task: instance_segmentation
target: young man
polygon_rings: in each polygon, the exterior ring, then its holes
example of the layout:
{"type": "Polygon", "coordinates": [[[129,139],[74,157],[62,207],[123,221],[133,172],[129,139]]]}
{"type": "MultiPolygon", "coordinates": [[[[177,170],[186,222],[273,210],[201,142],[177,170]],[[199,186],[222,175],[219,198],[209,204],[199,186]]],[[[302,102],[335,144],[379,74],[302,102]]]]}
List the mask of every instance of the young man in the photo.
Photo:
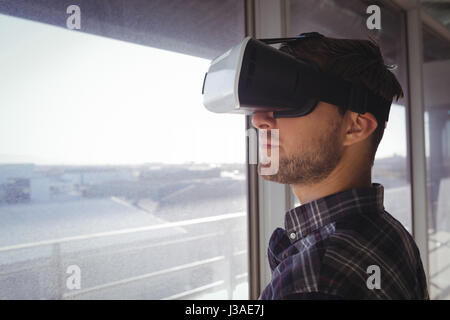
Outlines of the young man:
{"type": "MultiPolygon", "coordinates": [[[[320,101],[314,111],[304,116],[288,118],[273,118],[273,112],[258,112],[253,114],[252,121],[255,128],[267,130],[270,144],[270,130],[279,129],[279,171],[273,175],[262,175],[263,179],[290,185],[302,205],[285,213],[285,228],[276,228],[271,237],[268,250],[269,263],[272,270],[272,280],[260,295],[259,299],[429,299],[425,275],[417,246],[408,231],[384,209],[383,200],[384,189],[381,184],[371,182],[371,170],[378,145],[383,135],[385,123],[379,123],[372,113],[360,114],[320,101]]],[[[360,80],[371,90],[389,100],[403,96],[402,87],[385,65],[379,48],[373,41],[363,40],[337,39],[324,37],[307,39],[283,46],[279,49],[297,58],[314,61],[324,71],[348,80],[360,80]]],[[[261,173],[261,163],[257,169],[261,173]]]]}

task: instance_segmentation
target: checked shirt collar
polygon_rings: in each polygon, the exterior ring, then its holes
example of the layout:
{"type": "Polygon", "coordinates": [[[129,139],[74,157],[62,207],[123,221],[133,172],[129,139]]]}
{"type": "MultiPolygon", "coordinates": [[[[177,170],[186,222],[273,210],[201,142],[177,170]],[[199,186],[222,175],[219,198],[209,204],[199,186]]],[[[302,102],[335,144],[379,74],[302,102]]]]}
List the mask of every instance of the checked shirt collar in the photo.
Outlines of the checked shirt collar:
{"type": "Polygon", "coordinates": [[[358,213],[363,214],[371,211],[380,212],[384,211],[383,201],[384,189],[382,185],[378,183],[372,183],[372,187],[366,187],[356,188],[332,194],[316,200],[298,206],[285,213],[285,230],[291,242],[292,243],[333,222],[343,217],[353,213],[358,213]]]}

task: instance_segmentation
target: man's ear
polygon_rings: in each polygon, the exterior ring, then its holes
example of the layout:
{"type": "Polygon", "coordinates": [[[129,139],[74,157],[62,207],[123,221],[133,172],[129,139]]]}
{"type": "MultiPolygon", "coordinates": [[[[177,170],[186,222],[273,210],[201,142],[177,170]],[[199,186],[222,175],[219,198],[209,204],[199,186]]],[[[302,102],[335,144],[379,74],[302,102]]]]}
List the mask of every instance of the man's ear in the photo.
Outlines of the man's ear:
{"type": "Polygon", "coordinates": [[[364,140],[371,135],[373,131],[377,128],[378,123],[374,115],[368,112],[361,114],[355,112],[349,111],[348,115],[346,127],[346,133],[344,141],[344,145],[348,146],[353,144],[364,140]]]}

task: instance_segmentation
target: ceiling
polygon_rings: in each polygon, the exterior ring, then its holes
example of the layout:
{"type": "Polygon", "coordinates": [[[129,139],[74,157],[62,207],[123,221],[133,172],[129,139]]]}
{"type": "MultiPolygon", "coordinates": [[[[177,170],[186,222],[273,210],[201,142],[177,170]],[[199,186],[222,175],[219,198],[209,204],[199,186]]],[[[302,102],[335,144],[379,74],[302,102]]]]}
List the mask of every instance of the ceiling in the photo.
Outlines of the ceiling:
{"type": "Polygon", "coordinates": [[[433,17],[442,23],[446,28],[450,30],[450,0],[419,0],[419,3],[420,1],[422,7],[433,17]]]}
{"type": "Polygon", "coordinates": [[[81,32],[88,33],[181,53],[211,59],[222,53],[242,40],[245,30],[245,19],[244,2],[232,0],[116,0],[0,0],[0,14],[13,16],[54,25],[68,30],[66,24],[67,17],[66,8],[75,2],[81,9],[82,23],[81,32]]]}

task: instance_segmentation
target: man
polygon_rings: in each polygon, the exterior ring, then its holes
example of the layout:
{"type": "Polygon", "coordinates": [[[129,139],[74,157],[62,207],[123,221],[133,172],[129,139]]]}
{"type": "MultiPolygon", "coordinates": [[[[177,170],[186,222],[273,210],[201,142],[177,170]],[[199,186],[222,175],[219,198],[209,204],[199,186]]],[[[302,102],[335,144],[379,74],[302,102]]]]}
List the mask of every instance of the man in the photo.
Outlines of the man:
{"type": "MultiPolygon", "coordinates": [[[[400,223],[384,210],[383,197],[384,190],[381,184],[371,182],[371,170],[378,145],[383,135],[385,124],[370,113],[360,114],[320,101],[314,111],[304,116],[288,118],[274,118],[273,112],[255,112],[252,117],[252,123],[257,129],[267,129],[270,144],[270,130],[279,129],[279,171],[273,175],[262,175],[263,179],[290,185],[302,205],[285,213],[285,228],[276,228],[271,237],[268,250],[269,263],[272,270],[272,280],[260,295],[259,299],[429,299],[426,280],[418,249],[412,237],[400,223]]],[[[385,65],[379,48],[373,41],[363,40],[337,39],[324,37],[307,39],[283,46],[279,49],[298,58],[313,61],[324,71],[350,81],[359,80],[375,93],[389,100],[403,96],[401,85],[385,65]]],[[[261,163],[257,168],[261,174],[261,163]]]]}

